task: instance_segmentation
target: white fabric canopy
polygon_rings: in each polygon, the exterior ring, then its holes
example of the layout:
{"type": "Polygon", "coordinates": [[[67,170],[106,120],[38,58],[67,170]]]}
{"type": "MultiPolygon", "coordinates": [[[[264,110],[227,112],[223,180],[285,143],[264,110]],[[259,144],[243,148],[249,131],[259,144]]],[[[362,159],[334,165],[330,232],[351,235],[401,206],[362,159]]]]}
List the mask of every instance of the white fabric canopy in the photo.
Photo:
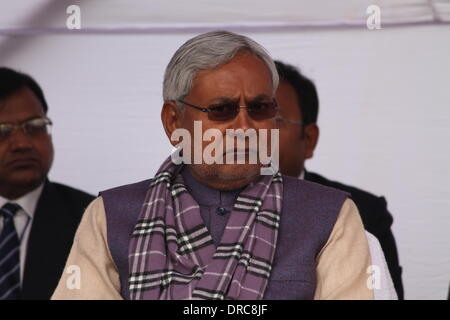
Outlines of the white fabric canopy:
{"type": "Polygon", "coordinates": [[[383,26],[411,24],[429,24],[450,23],[450,0],[340,0],[286,0],[268,1],[252,0],[244,1],[238,0],[218,1],[204,0],[196,1],[174,0],[150,0],[92,0],[88,1],[60,0],[56,1],[40,0],[16,0],[14,1],[2,1],[0,13],[0,34],[49,33],[75,32],[67,29],[65,23],[68,16],[65,9],[70,5],[78,5],[81,10],[82,29],[76,32],[96,32],[100,33],[111,32],[165,32],[184,31],[197,32],[208,29],[222,29],[220,28],[254,31],[260,29],[266,30],[347,26],[364,26],[369,15],[366,11],[370,5],[378,5],[381,10],[381,22],[383,26]]]}
{"type": "Polygon", "coordinates": [[[398,0],[249,0],[245,1],[231,0],[125,0],[0,0],[0,65],[18,69],[33,76],[43,88],[49,105],[49,116],[54,123],[53,136],[56,157],[49,178],[94,193],[115,186],[150,178],[171,150],[160,120],[162,80],[165,66],[177,48],[188,39],[204,31],[221,28],[245,34],[262,44],[273,57],[296,66],[316,83],[320,99],[319,125],[321,130],[319,144],[313,159],[307,161],[307,168],[339,181],[385,196],[394,219],[393,229],[399,250],[406,296],[415,299],[447,299],[450,264],[449,166],[450,116],[450,1],[398,0]],[[368,30],[366,9],[371,4],[380,5],[382,30],[368,30]],[[66,8],[74,3],[81,8],[81,30],[68,30],[66,8]]]}

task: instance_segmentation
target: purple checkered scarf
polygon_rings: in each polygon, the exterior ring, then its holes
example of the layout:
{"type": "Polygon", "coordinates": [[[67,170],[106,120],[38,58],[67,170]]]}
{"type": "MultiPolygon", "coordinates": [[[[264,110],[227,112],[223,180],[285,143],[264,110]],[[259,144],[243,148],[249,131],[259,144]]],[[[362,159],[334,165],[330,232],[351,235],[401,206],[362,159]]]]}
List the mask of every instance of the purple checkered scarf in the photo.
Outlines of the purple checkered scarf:
{"type": "Polygon", "coordinates": [[[216,248],[208,231],[202,221],[199,205],[186,189],[180,172],[181,166],[172,164],[170,156],[163,164],[156,175],[152,180],[129,244],[129,286],[131,299],[262,299],[267,285],[275,252],[282,201],[282,179],[279,173],[272,176],[261,176],[240,193],[234,205],[220,243],[216,248]]]}

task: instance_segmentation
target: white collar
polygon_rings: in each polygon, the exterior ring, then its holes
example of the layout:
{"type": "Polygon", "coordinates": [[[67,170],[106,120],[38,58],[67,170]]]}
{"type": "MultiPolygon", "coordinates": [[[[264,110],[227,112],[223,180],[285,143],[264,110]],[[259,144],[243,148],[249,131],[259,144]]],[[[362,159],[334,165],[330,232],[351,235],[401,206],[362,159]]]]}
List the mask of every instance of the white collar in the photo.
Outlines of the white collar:
{"type": "Polygon", "coordinates": [[[298,177],[298,179],[303,180],[304,180],[305,176],[305,170],[302,170],[302,171],[298,177]]]}
{"type": "Polygon", "coordinates": [[[10,200],[0,196],[0,207],[1,207],[7,203],[10,202],[16,203],[21,206],[21,207],[30,218],[33,218],[37,204],[43,189],[44,185],[44,183],[42,183],[42,184],[32,191],[19,198],[15,200],[10,200]]]}

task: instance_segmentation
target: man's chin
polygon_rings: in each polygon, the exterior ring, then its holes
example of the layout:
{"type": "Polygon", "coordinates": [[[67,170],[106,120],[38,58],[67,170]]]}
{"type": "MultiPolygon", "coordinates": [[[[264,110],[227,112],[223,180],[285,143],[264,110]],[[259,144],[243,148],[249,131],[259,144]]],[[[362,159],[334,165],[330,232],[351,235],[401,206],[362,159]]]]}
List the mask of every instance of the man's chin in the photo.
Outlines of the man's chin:
{"type": "Polygon", "coordinates": [[[17,172],[12,176],[8,179],[11,186],[13,186],[17,188],[23,188],[32,190],[33,189],[40,185],[45,179],[45,177],[40,174],[33,172],[21,171],[23,172],[17,172]]]}
{"type": "Polygon", "coordinates": [[[260,173],[261,165],[255,164],[231,164],[227,165],[224,165],[220,167],[218,171],[220,176],[225,180],[236,180],[249,178],[258,176],[260,173]]]}
{"type": "Polygon", "coordinates": [[[241,164],[235,164],[233,165],[226,165],[218,170],[218,177],[222,182],[224,186],[224,189],[237,189],[245,186],[257,178],[260,174],[261,166],[256,164],[255,165],[241,164]]]}
{"type": "Polygon", "coordinates": [[[215,164],[211,165],[193,166],[194,174],[206,184],[218,189],[226,190],[237,189],[245,186],[260,175],[261,165],[257,164],[215,164]]]}

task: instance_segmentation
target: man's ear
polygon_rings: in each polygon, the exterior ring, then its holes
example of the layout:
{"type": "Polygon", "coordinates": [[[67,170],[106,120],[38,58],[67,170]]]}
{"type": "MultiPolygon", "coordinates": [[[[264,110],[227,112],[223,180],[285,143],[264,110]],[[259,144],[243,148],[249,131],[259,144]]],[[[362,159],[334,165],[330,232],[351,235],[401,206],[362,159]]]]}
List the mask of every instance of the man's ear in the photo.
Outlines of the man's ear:
{"type": "Polygon", "coordinates": [[[314,154],[314,151],[317,145],[319,137],[319,127],[314,123],[307,125],[304,127],[305,137],[305,158],[308,159],[312,158],[314,154]]]}
{"type": "Polygon", "coordinates": [[[175,146],[176,142],[171,140],[172,133],[178,128],[182,127],[181,126],[182,111],[179,108],[173,101],[165,101],[162,110],[161,114],[161,118],[166,134],[169,139],[171,144],[175,146]]]}

